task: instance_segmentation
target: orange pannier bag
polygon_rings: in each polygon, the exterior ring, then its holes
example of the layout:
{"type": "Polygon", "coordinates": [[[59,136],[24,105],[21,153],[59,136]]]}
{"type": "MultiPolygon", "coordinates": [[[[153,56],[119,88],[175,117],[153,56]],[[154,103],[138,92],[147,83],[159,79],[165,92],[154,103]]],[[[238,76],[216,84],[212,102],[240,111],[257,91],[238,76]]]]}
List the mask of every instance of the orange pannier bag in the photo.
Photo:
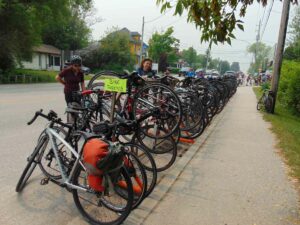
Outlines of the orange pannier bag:
{"type": "Polygon", "coordinates": [[[88,140],[86,144],[84,145],[83,154],[83,161],[88,173],[88,180],[89,186],[93,189],[97,191],[103,192],[104,190],[104,186],[102,185],[103,175],[103,171],[99,170],[97,167],[97,162],[106,156],[109,152],[109,144],[99,139],[95,138],[88,140]]]}

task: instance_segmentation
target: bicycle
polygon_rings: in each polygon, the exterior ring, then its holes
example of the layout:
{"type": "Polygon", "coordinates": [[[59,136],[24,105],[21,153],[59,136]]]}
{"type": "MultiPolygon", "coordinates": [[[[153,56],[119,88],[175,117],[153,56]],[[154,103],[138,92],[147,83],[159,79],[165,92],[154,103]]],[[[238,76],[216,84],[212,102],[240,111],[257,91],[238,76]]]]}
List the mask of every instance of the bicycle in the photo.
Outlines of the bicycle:
{"type": "Polygon", "coordinates": [[[43,156],[44,147],[50,140],[51,148],[59,171],[59,176],[54,176],[44,173],[46,177],[40,181],[43,186],[50,181],[72,192],[75,204],[82,215],[89,223],[97,225],[120,224],[127,218],[132,208],[134,196],[132,183],[129,175],[123,162],[123,152],[120,145],[111,143],[106,143],[110,150],[106,154],[109,158],[103,161],[99,160],[97,163],[102,170],[100,172],[97,170],[97,178],[99,182],[96,185],[90,181],[90,175],[96,176],[91,173],[91,169],[83,160],[83,152],[86,146],[97,139],[98,135],[79,132],[73,135],[78,135],[84,138],[84,144],[80,151],[66,141],[55,129],[55,125],[59,125],[70,130],[73,127],[62,122],[55,112],[51,111],[45,116],[40,109],[27,124],[30,125],[40,116],[51,122],[42,133],[33,152],[28,158],[28,162],[16,186],[16,192],[21,192],[24,188],[26,184],[37,164],[40,164],[41,157],[43,156]],[[59,148],[61,144],[70,152],[72,156],[69,164],[65,164],[62,153],[59,148]],[[108,164],[115,165],[112,169],[108,164]]]}
{"type": "Polygon", "coordinates": [[[272,108],[274,103],[274,96],[273,92],[267,89],[265,90],[264,90],[262,95],[258,101],[256,106],[257,110],[266,109],[264,110],[268,113],[270,113],[272,112],[272,108]]]}

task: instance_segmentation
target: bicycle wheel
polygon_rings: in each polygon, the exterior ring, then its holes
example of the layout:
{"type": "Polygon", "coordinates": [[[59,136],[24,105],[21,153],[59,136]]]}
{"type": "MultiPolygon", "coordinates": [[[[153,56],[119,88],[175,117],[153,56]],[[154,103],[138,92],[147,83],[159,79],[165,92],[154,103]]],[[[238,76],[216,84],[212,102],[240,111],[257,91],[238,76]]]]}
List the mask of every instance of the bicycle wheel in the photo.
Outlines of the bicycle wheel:
{"type": "Polygon", "coordinates": [[[182,110],[180,101],[178,97],[174,91],[168,87],[164,85],[160,84],[151,84],[153,85],[148,85],[139,90],[134,97],[133,108],[133,112],[135,119],[140,120],[140,131],[145,135],[152,138],[166,138],[172,135],[176,130],[179,126],[182,118],[182,110]],[[151,115],[143,119],[143,116],[148,114],[151,115]]]}
{"type": "Polygon", "coordinates": [[[33,171],[38,163],[37,157],[38,159],[38,154],[45,141],[45,138],[43,138],[39,140],[38,143],[33,152],[28,158],[28,162],[17,184],[16,188],[16,192],[21,192],[25,186],[27,182],[33,171]]]}
{"type": "Polygon", "coordinates": [[[137,133],[137,139],[140,144],[149,152],[155,161],[156,166],[157,168],[157,172],[160,172],[165,170],[171,167],[175,161],[176,160],[177,152],[177,146],[176,142],[172,136],[164,139],[152,138],[146,136],[138,135],[137,133]]]}
{"type": "Polygon", "coordinates": [[[265,99],[264,104],[266,112],[271,113],[273,104],[273,97],[269,95],[267,95],[265,99]]]}
{"type": "Polygon", "coordinates": [[[264,96],[262,96],[257,103],[257,108],[256,106],[257,110],[261,110],[263,103],[262,101],[263,97],[264,96]]]}
{"type": "MultiPolygon", "coordinates": [[[[61,179],[61,175],[57,161],[55,157],[54,152],[48,135],[45,131],[41,134],[40,138],[44,138],[45,140],[44,144],[43,144],[41,152],[39,155],[39,166],[44,175],[52,179],[61,179]]],[[[59,144],[55,138],[56,143],[58,147],[58,153],[63,164],[66,168],[69,164],[71,167],[72,156],[70,151],[66,151],[64,150],[65,146],[60,141],[59,144]]],[[[55,127],[51,128],[54,129],[61,137],[66,138],[67,134],[65,130],[61,127],[55,127]]]]}
{"type": "Polygon", "coordinates": [[[134,154],[139,160],[145,170],[147,179],[147,185],[146,192],[144,197],[147,197],[153,190],[156,184],[157,180],[157,170],[155,162],[152,156],[151,155],[146,149],[139,145],[131,143],[128,143],[123,145],[125,152],[130,152],[134,154]]]}
{"type": "Polygon", "coordinates": [[[105,192],[99,192],[92,190],[89,186],[87,177],[88,175],[84,168],[79,164],[74,174],[72,181],[73,184],[79,186],[87,191],[76,189],[72,190],[74,202],[79,211],[82,215],[89,223],[97,225],[108,225],[121,224],[127,217],[131,211],[133,203],[133,187],[128,173],[124,167],[122,168],[116,173],[107,174],[103,176],[103,184],[105,184],[105,192]],[[123,195],[120,195],[120,182],[122,182],[123,190],[123,195]],[[126,197],[122,196],[126,193],[126,197]]]}
{"type": "Polygon", "coordinates": [[[182,119],[180,125],[180,130],[186,131],[191,129],[195,127],[201,121],[203,112],[203,107],[198,97],[192,93],[186,90],[182,90],[180,91],[176,91],[176,93],[180,99],[183,113],[182,119]]]}

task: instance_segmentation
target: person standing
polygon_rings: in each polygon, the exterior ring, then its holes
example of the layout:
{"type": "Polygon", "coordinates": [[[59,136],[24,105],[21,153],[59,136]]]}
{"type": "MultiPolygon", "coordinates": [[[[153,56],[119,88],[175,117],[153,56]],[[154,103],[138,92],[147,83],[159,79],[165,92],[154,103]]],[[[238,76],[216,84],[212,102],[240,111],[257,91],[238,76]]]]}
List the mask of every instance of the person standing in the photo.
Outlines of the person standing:
{"type": "Polygon", "coordinates": [[[84,76],[81,70],[82,62],[82,61],[81,57],[77,55],[73,55],[70,61],[71,65],[68,67],[64,69],[56,76],[56,80],[61,83],[64,87],[65,100],[67,104],[67,105],[72,102],[78,102],[78,100],[73,93],[74,92],[79,91],[81,86],[81,90],[83,91],[87,88],[85,88],[84,80],[84,76]]]}

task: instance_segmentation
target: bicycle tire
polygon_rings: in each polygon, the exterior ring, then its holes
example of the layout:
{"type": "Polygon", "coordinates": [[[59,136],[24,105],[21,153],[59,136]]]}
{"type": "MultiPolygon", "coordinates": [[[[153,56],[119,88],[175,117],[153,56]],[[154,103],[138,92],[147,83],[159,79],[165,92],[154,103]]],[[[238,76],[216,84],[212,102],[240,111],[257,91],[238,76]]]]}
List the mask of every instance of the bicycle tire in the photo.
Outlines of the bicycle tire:
{"type": "MultiPolygon", "coordinates": [[[[50,145],[51,148],[49,150],[47,147],[49,143],[49,138],[48,133],[47,135],[45,131],[40,135],[39,139],[41,138],[45,138],[45,142],[42,149],[41,154],[39,154],[39,160],[38,158],[39,164],[39,166],[44,175],[52,179],[57,180],[62,178],[59,168],[53,168],[52,169],[51,164],[53,164],[57,165],[57,161],[56,161],[54,153],[52,149],[51,144],[50,145]],[[54,160],[54,161],[51,160],[55,159],[54,160]],[[45,163],[44,161],[45,158],[45,163]]],[[[55,126],[51,128],[54,129],[57,133],[61,133],[60,132],[66,137],[67,135],[66,131],[61,127],[55,126]]],[[[62,152],[62,148],[58,145],[59,149],[58,153],[62,152]]]]}
{"type": "MultiPolygon", "coordinates": [[[[154,148],[148,146],[150,145],[145,142],[147,141],[141,141],[141,137],[137,135],[137,139],[140,144],[150,153],[154,160],[156,165],[157,172],[161,172],[171,167],[175,161],[177,156],[177,144],[173,137],[171,136],[167,138],[163,139],[157,139],[154,141],[159,141],[158,145],[157,143],[156,143],[154,148]]],[[[146,136],[146,138],[150,138],[148,137],[146,136]]]]}
{"type": "Polygon", "coordinates": [[[155,112],[149,117],[143,121],[140,122],[141,126],[140,125],[139,130],[147,136],[153,138],[158,138],[162,139],[170,136],[176,131],[179,126],[181,122],[182,116],[182,109],[180,101],[176,93],[166,85],[159,84],[155,83],[146,86],[142,88],[135,94],[133,104],[133,112],[134,118],[139,119],[146,113],[152,112],[152,110],[158,110],[159,112],[155,112]],[[163,133],[158,134],[156,128],[154,128],[154,132],[147,126],[152,123],[156,124],[156,127],[164,127],[166,133],[162,134],[163,133]]]}
{"type": "Polygon", "coordinates": [[[20,177],[15,190],[17,191],[15,192],[21,192],[24,188],[26,184],[26,183],[31,175],[33,171],[38,163],[39,162],[35,161],[36,158],[39,152],[41,147],[42,147],[44,140],[45,139],[40,139],[38,143],[33,152],[28,158],[28,162],[20,177]]]}
{"type": "MultiPolygon", "coordinates": [[[[127,187],[127,198],[125,199],[118,195],[121,199],[125,201],[124,206],[122,204],[121,208],[115,205],[108,201],[102,196],[106,195],[102,192],[101,193],[92,191],[87,192],[85,191],[80,191],[76,189],[72,189],[73,199],[77,208],[83,217],[90,223],[94,225],[113,225],[120,224],[127,218],[131,211],[133,203],[133,189],[130,177],[128,173],[123,166],[119,171],[119,176],[122,176],[127,187]],[[81,194],[87,194],[88,198],[96,197],[96,201],[94,204],[91,199],[85,199],[81,194]],[[96,218],[90,214],[94,212],[101,218],[96,218]],[[87,204],[86,206],[83,202],[80,202],[86,200],[87,204]],[[96,209],[89,209],[95,205],[96,209]],[[108,216],[106,213],[112,213],[108,216]],[[110,218],[114,215],[114,219],[110,218]],[[110,221],[107,220],[110,219],[110,221]]],[[[73,185],[79,185],[86,188],[89,188],[87,181],[87,175],[85,171],[80,164],[75,171],[72,181],[73,185]],[[78,179],[83,179],[82,184],[78,179]],[[83,172],[83,176],[81,176],[81,172],[83,172]]],[[[104,179],[108,179],[109,175],[104,179]]],[[[111,191],[112,190],[116,187],[112,187],[111,191]]]]}

